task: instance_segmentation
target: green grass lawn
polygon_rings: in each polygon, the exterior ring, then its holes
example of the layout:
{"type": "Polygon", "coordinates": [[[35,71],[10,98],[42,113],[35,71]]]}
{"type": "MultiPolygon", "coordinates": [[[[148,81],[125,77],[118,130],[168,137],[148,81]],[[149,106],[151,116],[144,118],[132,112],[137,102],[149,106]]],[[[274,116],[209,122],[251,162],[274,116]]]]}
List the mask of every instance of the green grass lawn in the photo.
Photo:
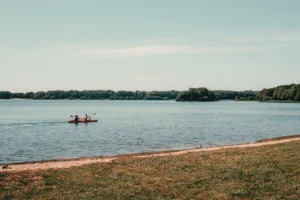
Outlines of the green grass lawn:
{"type": "Polygon", "coordinates": [[[252,148],[222,150],[210,152],[191,153],[175,156],[169,156],[146,158],[129,158],[124,157],[110,163],[96,164],[57,170],[13,172],[0,173],[0,199],[296,199],[300,199],[300,141],[290,142],[290,143],[252,148]]]}

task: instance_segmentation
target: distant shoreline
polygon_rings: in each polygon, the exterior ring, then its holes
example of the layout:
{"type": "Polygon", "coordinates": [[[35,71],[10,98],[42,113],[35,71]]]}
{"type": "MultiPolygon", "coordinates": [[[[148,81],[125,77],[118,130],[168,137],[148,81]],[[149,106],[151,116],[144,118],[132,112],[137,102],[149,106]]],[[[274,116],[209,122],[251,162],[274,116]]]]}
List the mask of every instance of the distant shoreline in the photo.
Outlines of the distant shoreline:
{"type": "Polygon", "coordinates": [[[32,99],[20,98],[12,98],[10,99],[7,100],[30,100],[32,99]]]}
{"type": "Polygon", "coordinates": [[[300,103],[300,101],[294,101],[280,100],[266,100],[262,101],[258,101],[256,102],[267,103],[300,103]]]}
{"type": "Polygon", "coordinates": [[[110,90],[65,90],[54,90],[34,92],[19,93],[15,93],[8,91],[0,91],[0,99],[8,99],[15,98],[19,100],[26,98],[26,99],[55,100],[61,100],[65,99],[74,100],[80,99],[81,100],[153,100],[173,100],[181,102],[188,102],[193,101],[198,102],[207,102],[223,100],[251,101],[266,102],[289,103],[300,102],[300,84],[293,83],[289,85],[282,85],[271,88],[265,88],[259,91],[246,90],[242,91],[224,90],[210,90],[205,87],[191,88],[187,90],[173,90],[159,91],[155,90],[151,91],[141,91],[137,90],[133,91],[120,90],[116,91],[110,90]]]}
{"type": "Polygon", "coordinates": [[[127,100],[123,99],[125,100],[117,99],[118,100],[110,99],[38,99],[22,98],[13,98],[9,99],[0,99],[1,100],[11,100],[15,101],[16,99],[16,101],[21,100],[32,100],[37,101],[35,100],[51,101],[56,101],[60,100],[71,101],[77,100],[84,101],[175,101],[175,99],[163,100],[151,100],[143,99],[127,100]]]}
{"type": "MultiPolygon", "coordinates": [[[[71,101],[77,100],[84,101],[175,101],[175,99],[163,100],[150,100],[144,99],[146,100],[141,99],[131,100],[125,100],[117,99],[119,100],[105,99],[67,99],[40,99],[22,98],[12,98],[10,99],[0,99],[1,100],[11,100],[15,101],[24,100],[35,100],[54,101],[60,100],[71,101]]],[[[227,99],[217,100],[219,101],[227,101],[246,102],[250,102],[269,103],[300,103],[300,101],[295,101],[277,100],[263,100],[265,101],[257,100],[242,100],[227,99]]],[[[202,101],[177,101],[180,102],[204,102],[202,101]]],[[[209,102],[216,102],[214,101],[206,101],[209,102]]]]}

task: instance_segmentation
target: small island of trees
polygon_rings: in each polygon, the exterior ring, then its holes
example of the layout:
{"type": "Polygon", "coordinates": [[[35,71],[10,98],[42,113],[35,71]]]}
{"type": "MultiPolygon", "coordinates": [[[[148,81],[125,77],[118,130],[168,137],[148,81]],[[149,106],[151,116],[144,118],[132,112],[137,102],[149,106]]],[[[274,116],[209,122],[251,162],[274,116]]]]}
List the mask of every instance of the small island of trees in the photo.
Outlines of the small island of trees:
{"type": "Polygon", "coordinates": [[[177,97],[176,100],[177,101],[213,101],[217,100],[214,92],[202,87],[203,88],[191,88],[187,91],[180,92],[177,97]]]}

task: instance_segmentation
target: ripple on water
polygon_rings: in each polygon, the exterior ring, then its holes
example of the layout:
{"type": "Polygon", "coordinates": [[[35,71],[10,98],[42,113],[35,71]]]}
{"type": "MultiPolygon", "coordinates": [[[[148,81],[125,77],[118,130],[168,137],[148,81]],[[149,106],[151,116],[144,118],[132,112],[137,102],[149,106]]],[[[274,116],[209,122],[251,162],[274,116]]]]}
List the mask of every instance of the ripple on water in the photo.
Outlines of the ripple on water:
{"type": "Polygon", "coordinates": [[[6,101],[0,104],[0,112],[4,113],[0,119],[0,163],[5,163],[52,159],[57,158],[67,158],[108,155],[191,148],[202,146],[210,146],[252,142],[264,138],[295,134],[300,132],[300,104],[289,104],[242,102],[225,101],[206,103],[179,103],[171,101],[152,102],[142,101],[58,101],[54,104],[50,102],[28,101],[22,101],[16,102],[6,101]],[[70,114],[81,114],[98,112],[95,117],[99,119],[99,123],[81,124],[77,125],[66,123],[70,114]],[[15,109],[21,107],[25,109],[15,109]]]}

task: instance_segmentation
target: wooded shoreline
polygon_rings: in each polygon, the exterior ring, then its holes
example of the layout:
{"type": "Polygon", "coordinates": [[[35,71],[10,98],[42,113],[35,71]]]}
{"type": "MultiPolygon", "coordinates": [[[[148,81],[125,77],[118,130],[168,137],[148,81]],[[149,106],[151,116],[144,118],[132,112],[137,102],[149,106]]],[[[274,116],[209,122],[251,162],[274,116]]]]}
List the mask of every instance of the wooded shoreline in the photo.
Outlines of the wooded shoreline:
{"type": "Polygon", "coordinates": [[[210,90],[204,87],[196,88],[191,88],[186,91],[178,91],[174,90],[166,91],[132,91],[94,90],[86,90],[82,91],[72,90],[66,91],[56,90],[44,92],[42,91],[34,93],[35,92],[19,93],[12,93],[8,91],[0,91],[0,99],[31,99],[54,100],[64,99],[75,100],[146,100],[165,100],[188,101],[210,101],[227,100],[246,101],[277,102],[295,102],[300,101],[300,84],[292,84],[288,85],[283,85],[259,91],[246,90],[244,91],[218,90],[210,90]]]}

